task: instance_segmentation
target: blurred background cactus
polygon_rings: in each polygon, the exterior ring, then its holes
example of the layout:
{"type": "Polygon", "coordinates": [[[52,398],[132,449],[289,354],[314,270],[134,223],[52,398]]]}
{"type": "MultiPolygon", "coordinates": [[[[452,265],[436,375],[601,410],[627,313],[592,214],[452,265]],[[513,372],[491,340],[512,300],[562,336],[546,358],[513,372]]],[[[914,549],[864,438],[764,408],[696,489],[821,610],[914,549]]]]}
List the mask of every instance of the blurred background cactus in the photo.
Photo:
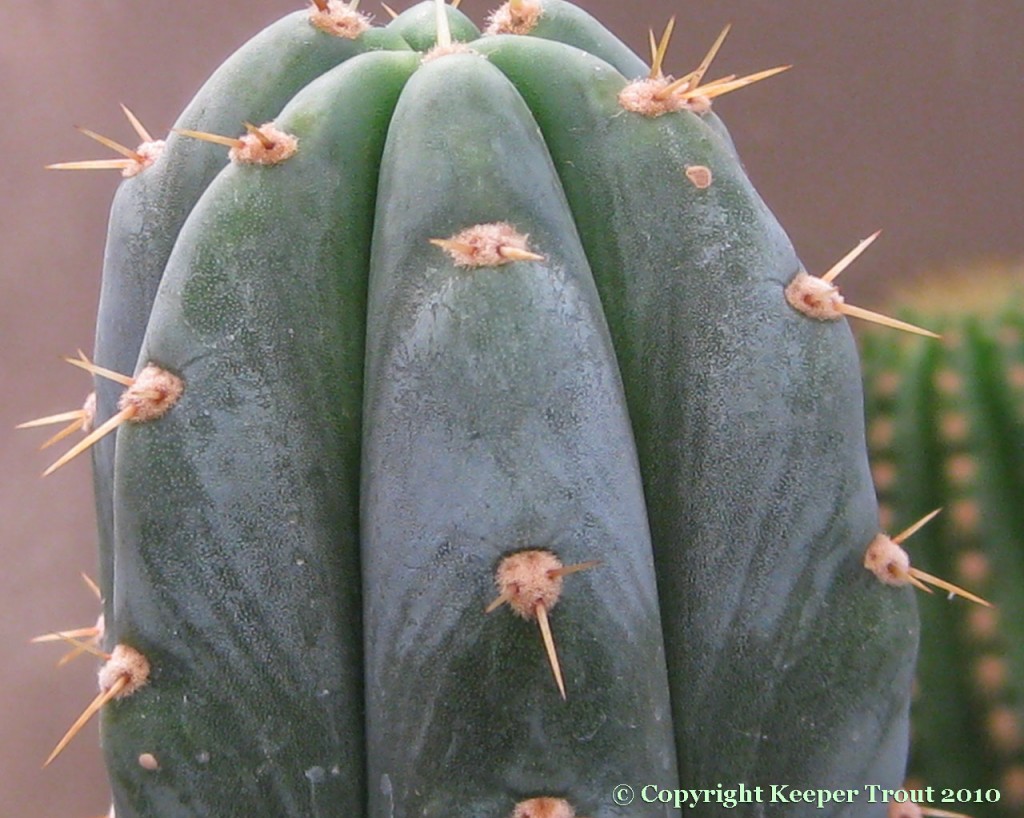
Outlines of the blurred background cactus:
{"type": "Polygon", "coordinates": [[[874,476],[886,526],[895,531],[939,507],[944,510],[907,544],[915,565],[977,591],[995,606],[989,609],[960,599],[920,598],[922,633],[912,716],[912,748],[909,775],[912,784],[988,793],[984,803],[962,810],[978,817],[1024,816],[1024,613],[1024,265],[956,267],[932,277],[922,290],[893,296],[894,311],[943,334],[941,342],[897,337],[868,329],[860,332],[874,476]]]}

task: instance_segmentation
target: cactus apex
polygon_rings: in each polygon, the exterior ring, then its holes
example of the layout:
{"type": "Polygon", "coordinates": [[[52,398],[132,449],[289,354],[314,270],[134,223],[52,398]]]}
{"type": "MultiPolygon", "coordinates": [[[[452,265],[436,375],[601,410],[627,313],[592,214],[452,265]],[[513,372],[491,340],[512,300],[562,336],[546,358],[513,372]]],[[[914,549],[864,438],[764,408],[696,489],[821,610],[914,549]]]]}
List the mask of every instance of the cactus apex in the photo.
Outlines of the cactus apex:
{"type": "Polygon", "coordinates": [[[530,250],[528,243],[528,235],[519,233],[512,225],[503,222],[475,225],[459,232],[448,239],[429,239],[430,243],[443,249],[450,255],[456,266],[473,268],[477,267],[498,266],[515,261],[543,261],[544,257],[530,250]]]}
{"type": "Polygon", "coordinates": [[[147,684],[150,672],[149,662],[140,652],[124,644],[118,644],[110,654],[106,654],[107,662],[100,668],[99,675],[100,691],[60,740],[43,765],[48,766],[66,747],[74,737],[84,726],[105,704],[115,699],[128,697],[147,684]]]}

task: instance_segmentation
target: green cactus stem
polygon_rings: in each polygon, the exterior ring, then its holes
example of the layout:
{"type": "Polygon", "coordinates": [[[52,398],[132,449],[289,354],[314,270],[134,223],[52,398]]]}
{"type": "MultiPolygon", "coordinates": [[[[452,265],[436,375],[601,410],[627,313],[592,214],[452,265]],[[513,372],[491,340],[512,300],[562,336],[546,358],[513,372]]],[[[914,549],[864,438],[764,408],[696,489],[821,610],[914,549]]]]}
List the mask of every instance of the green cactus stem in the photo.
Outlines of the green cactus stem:
{"type": "MultiPolygon", "coordinates": [[[[673,803],[641,795],[644,786],[827,789],[897,788],[904,782],[912,675],[919,629],[914,589],[881,582],[863,564],[882,528],[868,464],[857,352],[842,309],[816,313],[786,291],[807,281],[832,308],[842,303],[831,282],[807,276],[786,234],[746,178],[730,138],[712,113],[713,99],[783,71],[708,79],[725,31],[694,70],[675,79],[665,71],[670,30],[654,46],[650,68],[586,12],[562,0],[541,0],[536,33],[483,35],[463,13],[439,1],[422,3],[334,48],[321,28],[348,27],[355,4],[319,0],[304,14],[218,72],[181,119],[161,158],[125,182],[115,200],[95,361],[71,360],[111,384],[105,390],[89,442],[110,431],[96,467],[106,608],[101,694],[94,701],[119,818],[443,818],[669,818],[673,803]],[[113,659],[130,650],[145,659],[144,685],[113,659]],[[638,788],[633,804],[616,802],[622,783],[638,788]]],[[[889,805],[861,796],[827,804],[779,799],[737,804],[742,816],[884,816],[889,805]]],[[[519,0],[491,19],[532,6],[519,0]]]]}
{"type": "MultiPolygon", "coordinates": [[[[625,403],[593,280],[551,162],[531,115],[511,84],[481,56],[456,54],[425,64],[410,81],[394,114],[383,162],[371,268],[363,493],[363,522],[371,814],[394,817],[508,815],[523,797],[561,796],[584,816],[606,814],[611,778],[675,781],[676,768],[653,565],[640,480],[625,403]],[[537,591],[528,576],[503,580],[501,597],[538,599],[541,626],[549,615],[565,682],[560,696],[535,628],[506,611],[485,614],[499,569],[528,555],[540,556],[542,567],[600,559],[600,566],[565,580],[564,597],[547,599],[548,574],[535,567],[537,591]],[[417,696],[432,702],[424,711],[403,706],[417,696]],[[443,247],[427,252],[438,236],[443,247]]],[[[663,815],[663,804],[637,804],[632,815],[663,815]]]]}
{"type": "MultiPolygon", "coordinates": [[[[123,167],[127,178],[118,189],[111,208],[101,282],[94,357],[97,365],[122,374],[134,371],[153,300],[179,230],[199,196],[228,160],[223,150],[173,132],[164,140],[153,140],[133,115],[128,114],[144,142],[135,152],[141,160],[123,167]]],[[[338,31],[325,27],[316,7],[294,12],[263,30],[232,55],[207,81],[177,120],[174,127],[217,133],[237,133],[245,120],[260,122],[271,119],[298,90],[330,68],[368,50],[407,48],[400,37],[381,29],[365,28],[344,15],[349,22],[338,31]],[[267,81],[267,66],[274,66],[274,81],[267,81]]],[[[108,619],[112,613],[113,553],[113,485],[115,438],[109,435],[92,446],[93,470],[100,549],[99,582],[108,619]]],[[[116,414],[121,389],[107,378],[96,377],[92,426],[100,426],[116,414]]],[[[82,163],[59,163],[63,167],[82,167],[82,163]]]]}

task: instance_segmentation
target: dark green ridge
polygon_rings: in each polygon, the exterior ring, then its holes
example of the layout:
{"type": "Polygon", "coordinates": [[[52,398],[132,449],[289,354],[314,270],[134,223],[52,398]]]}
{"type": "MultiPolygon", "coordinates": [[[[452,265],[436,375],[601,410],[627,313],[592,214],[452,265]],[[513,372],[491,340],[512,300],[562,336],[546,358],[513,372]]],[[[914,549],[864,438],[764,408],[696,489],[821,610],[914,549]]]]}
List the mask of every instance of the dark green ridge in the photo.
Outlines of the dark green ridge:
{"type": "Polygon", "coordinates": [[[610,796],[618,782],[676,781],[661,625],[639,473],[624,398],[599,300],[555,172],[528,109],[500,73],[477,55],[452,55],[428,63],[409,81],[395,113],[383,162],[370,288],[362,510],[366,643],[370,814],[376,818],[471,818],[510,815],[517,801],[537,796],[565,797],[582,817],[668,816],[671,805],[641,803],[618,808],[610,796]],[[531,547],[550,549],[567,565],[600,558],[601,566],[571,576],[550,618],[568,693],[563,702],[552,677],[536,623],[517,618],[505,607],[485,616],[484,609],[495,596],[494,572],[504,554],[531,547]],[[546,260],[475,269],[456,268],[429,240],[494,220],[511,222],[546,260]]]}
{"type": "Polygon", "coordinates": [[[366,279],[379,159],[393,105],[419,58],[408,51],[359,55],[298,93],[276,122],[300,141],[296,155],[274,167],[231,165],[210,185],[181,232],[156,299],[140,358],[176,373],[186,382],[182,400],[159,420],[123,426],[117,454],[116,561],[113,638],[141,650],[154,667],[149,687],[106,707],[102,737],[121,818],[362,816],[365,791],[358,532],[358,494],[366,279]],[[153,752],[161,766],[155,773],[140,769],[137,759],[142,752],[153,752]]]}
{"type": "MultiPolygon", "coordinates": [[[[227,151],[222,147],[171,132],[161,157],[151,166],[121,184],[115,195],[109,222],[99,303],[94,357],[98,365],[129,375],[133,373],[153,300],[179,230],[202,191],[227,162],[227,151]]],[[[260,124],[274,117],[299,89],[332,67],[370,49],[408,49],[402,38],[380,29],[371,29],[353,41],[333,36],[310,25],[308,10],[292,13],[261,31],[224,62],[202,87],[175,123],[175,127],[226,135],[244,133],[244,120],[260,124]]],[[[100,550],[100,586],[105,598],[105,616],[112,616],[113,478],[116,436],[111,434],[93,446],[93,468],[100,550]]],[[[122,387],[97,376],[97,426],[116,413],[122,387]]]]}
{"type": "MultiPolygon", "coordinates": [[[[782,291],[801,266],[789,241],[728,150],[699,116],[684,112],[648,119],[621,110],[616,99],[626,80],[604,63],[559,44],[526,38],[494,37],[473,44],[514,81],[538,121],[566,191],[598,285],[622,371],[640,455],[658,570],[682,781],[724,781],[858,789],[867,781],[894,788],[902,782],[907,747],[907,712],[918,624],[912,591],[882,586],[862,565],[864,551],[878,531],[877,509],[865,451],[862,396],[856,352],[846,322],[818,322],[789,308],[782,291]],[[710,167],[715,181],[705,190],[696,189],[683,174],[688,164],[710,167]]],[[[770,805],[763,814],[820,815],[814,806],[770,805]]],[[[834,815],[885,815],[884,804],[835,808],[834,815]]]]}

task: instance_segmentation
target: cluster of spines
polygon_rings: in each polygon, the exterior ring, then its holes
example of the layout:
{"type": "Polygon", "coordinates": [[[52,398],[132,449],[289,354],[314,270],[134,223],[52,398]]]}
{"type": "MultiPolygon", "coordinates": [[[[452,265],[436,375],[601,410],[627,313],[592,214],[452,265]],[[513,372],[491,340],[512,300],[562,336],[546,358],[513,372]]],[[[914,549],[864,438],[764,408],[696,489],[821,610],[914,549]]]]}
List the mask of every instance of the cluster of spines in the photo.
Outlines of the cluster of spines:
{"type": "MultiPolygon", "coordinates": [[[[673,17],[658,40],[650,32],[651,68],[648,76],[630,84],[619,100],[624,108],[649,117],[685,108],[701,115],[710,110],[711,99],[786,71],[791,66],[781,66],[742,77],[729,75],[704,83],[704,78],[730,30],[727,25],[697,67],[678,79],[664,73],[663,67],[674,25],[673,17]]],[[[149,366],[133,377],[96,367],[80,352],[78,358],[65,360],[97,376],[113,379],[126,387],[119,414],[93,429],[93,406],[88,398],[83,408],[20,424],[25,428],[61,422],[69,424],[43,445],[48,446],[81,429],[87,436],[45,471],[48,475],[128,420],[155,420],[175,405],[184,385],[171,374],[149,366]]],[[[495,573],[500,595],[484,610],[489,613],[506,602],[521,618],[538,620],[552,672],[563,699],[566,695],[547,614],[557,601],[563,576],[598,565],[594,561],[563,567],[555,555],[541,549],[511,553],[495,573]],[[521,561],[531,565],[532,579],[523,579],[521,561]],[[538,592],[531,582],[550,586],[550,594],[538,592]],[[520,599],[524,585],[533,596],[520,599]]],[[[107,702],[132,693],[148,682],[149,666],[144,657],[123,644],[106,653],[96,647],[103,627],[99,625],[42,637],[34,641],[64,640],[73,644],[75,654],[88,651],[106,660],[100,673],[101,691],[46,760],[47,765],[62,749],[82,725],[107,702]]],[[[913,333],[939,338],[933,331],[846,304],[833,282],[878,236],[877,232],[861,242],[820,278],[801,271],[785,292],[791,307],[816,320],[835,320],[843,316],[856,317],[913,333]]],[[[451,237],[431,240],[451,255],[456,264],[471,266],[543,259],[529,248],[524,237],[479,236],[481,229],[494,231],[513,230],[509,225],[478,225],[451,237]]],[[[987,606],[984,600],[890,555],[903,553],[900,544],[933,516],[934,512],[892,538],[882,534],[866,549],[865,564],[884,582],[897,585],[909,583],[930,593],[929,583],[987,606]]],[[[232,161],[271,164],[288,159],[298,148],[293,138],[276,130],[272,122],[258,126],[244,121],[245,134],[235,137],[180,129],[177,133],[228,146],[232,161]]],[[[143,144],[133,150],[82,127],[79,131],[119,153],[121,158],[60,163],[48,166],[54,169],[118,169],[127,177],[144,171],[159,155],[164,143],[152,137],[130,110],[123,110],[143,144]]],[[[516,809],[515,818],[559,818],[572,815],[572,809],[563,799],[539,798],[522,802],[516,809]]],[[[512,0],[491,18],[490,34],[513,29],[502,27],[505,17],[527,21],[540,5],[534,0],[512,0]]],[[[358,0],[343,4],[337,0],[313,0],[313,17],[355,13],[358,0]]],[[[695,187],[704,188],[713,183],[709,168],[688,166],[685,176],[695,187]]],[[[452,45],[438,0],[438,45],[444,50],[452,45]]],[[[884,460],[875,465],[879,494],[884,498],[886,485],[884,460]]],[[[985,579],[982,574],[965,572],[965,585],[985,579]]],[[[953,814],[926,809],[925,814],[953,814]]]]}

